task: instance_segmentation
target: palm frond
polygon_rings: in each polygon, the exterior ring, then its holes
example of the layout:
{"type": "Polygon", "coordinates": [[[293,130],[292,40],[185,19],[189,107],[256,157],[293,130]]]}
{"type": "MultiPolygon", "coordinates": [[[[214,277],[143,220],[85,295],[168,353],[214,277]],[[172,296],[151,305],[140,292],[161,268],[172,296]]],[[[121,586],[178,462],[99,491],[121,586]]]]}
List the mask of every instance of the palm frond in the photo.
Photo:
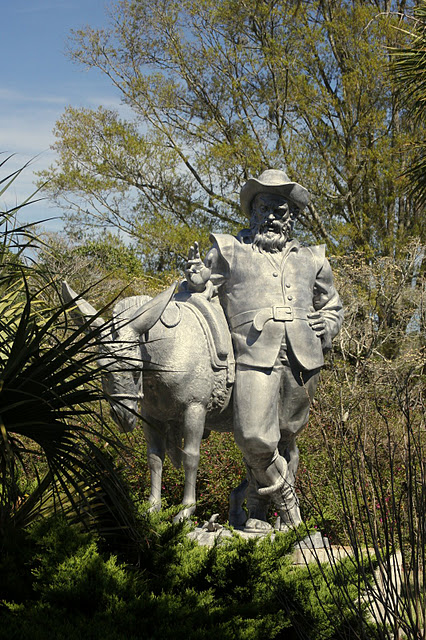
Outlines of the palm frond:
{"type": "MultiPolygon", "coordinates": [[[[0,216],[0,529],[9,530],[9,525],[25,526],[35,517],[59,508],[84,524],[107,522],[109,529],[126,531],[128,535],[134,528],[133,509],[125,487],[114,467],[112,455],[120,454],[122,446],[103,418],[101,405],[102,397],[100,381],[101,371],[97,364],[96,343],[101,341],[101,330],[94,329],[88,334],[86,324],[70,332],[66,315],[67,305],[49,306],[47,291],[55,292],[55,283],[45,281],[20,256],[20,251],[32,246],[37,239],[29,225],[16,226],[10,210],[0,216]],[[23,495],[19,480],[26,472],[29,459],[40,455],[45,462],[34,464],[36,485],[29,496],[23,495]]],[[[20,174],[22,169],[8,175],[0,181],[5,191],[20,174]]],[[[3,168],[10,157],[0,162],[3,168]]]]}
{"type": "Polygon", "coordinates": [[[406,108],[408,115],[413,120],[413,126],[419,128],[419,138],[418,145],[410,149],[411,156],[410,165],[404,174],[408,185],[407,192],[414,197],[421,207],[426,203],[426,150],[425,135],[426,113],[426,0],[420,0],[414,11],[412,29],[400,29],[408,39],[408,43],[404,47],[392,49],[392,71],[394,80],[399,90],[399,101],[406,108]]]}

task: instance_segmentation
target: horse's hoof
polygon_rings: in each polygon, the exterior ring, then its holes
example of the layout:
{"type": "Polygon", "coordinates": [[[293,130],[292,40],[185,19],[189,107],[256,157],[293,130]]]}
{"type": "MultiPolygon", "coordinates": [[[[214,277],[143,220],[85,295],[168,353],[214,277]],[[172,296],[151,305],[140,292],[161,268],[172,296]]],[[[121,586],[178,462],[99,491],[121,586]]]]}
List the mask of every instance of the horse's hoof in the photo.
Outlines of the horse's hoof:
{"type": "Polygon", "coordinates": [[[156,513],[160,511],[161,509],[161,502],[156,501],[152,501],[154,502],[151,502],[151,505],[148,510],[148,513],[156,513]]]}
{"type": "Polygon", "coordinates": [[[188,519],[194,514],[195,510],[195,504],[194,506],[183,508],[173,519],[173,523],[178,523],[188,519]]]}

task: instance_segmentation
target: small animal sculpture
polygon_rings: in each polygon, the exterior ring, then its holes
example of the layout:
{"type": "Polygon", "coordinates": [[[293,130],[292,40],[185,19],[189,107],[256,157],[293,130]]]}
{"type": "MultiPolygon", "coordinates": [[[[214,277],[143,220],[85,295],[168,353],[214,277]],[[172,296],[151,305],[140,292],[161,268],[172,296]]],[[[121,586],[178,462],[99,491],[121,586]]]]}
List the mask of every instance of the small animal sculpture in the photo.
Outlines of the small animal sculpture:
{"type": "MultiPolygon", "coordinates": [[[[183,508],[176,517],[176,521],[194,514],[196,501],[196,480],[199,463],[201,439],[211,430],[232,431],[231,398],[234,366],[232,344],[225,317],[219,304],[207,301],[203,294],[177,294],[173,300],[174,285],[153,299],[146,296],[137,296],[124,299],[114,307],[112,320],[105,323],[91,305],[63,282],[62,293],[65,303],[74,303],[75,309],[87,321],[87,327],[96,329],[101,338],[99,362],[104,371],[103,384],[105,394],[110,403],[112,416],[122,431],[132,431],[141,415],[146,438],[151,481],[150,503],[155,510],[161,509],[162,469],[166,451],[176,468],[183,463],[185,478],[183,508]]],[[[234,526],[243,525],[246,517],[241,505],[248,482],[244,482],[235,496],[232,518],[234,526]]]]}

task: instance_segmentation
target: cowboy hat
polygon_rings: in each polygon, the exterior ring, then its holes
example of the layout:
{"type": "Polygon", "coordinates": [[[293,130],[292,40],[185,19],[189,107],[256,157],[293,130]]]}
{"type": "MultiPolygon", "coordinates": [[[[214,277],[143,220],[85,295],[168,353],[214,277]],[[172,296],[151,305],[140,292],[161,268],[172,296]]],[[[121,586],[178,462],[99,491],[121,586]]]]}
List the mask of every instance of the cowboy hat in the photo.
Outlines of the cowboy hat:
{"type": "Polygon", "coordinates": [[[309,201],[309,192],[304,187],[297,183],[290,180],[285,172],[280,170],[268,169],[263,172],[258,178],[250,178],[243,186],[240,193],[240,198],[241,208],[244,213],[249,216],[251,215],[250,205],[255,196],[260,193],[271,193],[283,196],[292,202],[301,210],[305,208],[309,201]]]}

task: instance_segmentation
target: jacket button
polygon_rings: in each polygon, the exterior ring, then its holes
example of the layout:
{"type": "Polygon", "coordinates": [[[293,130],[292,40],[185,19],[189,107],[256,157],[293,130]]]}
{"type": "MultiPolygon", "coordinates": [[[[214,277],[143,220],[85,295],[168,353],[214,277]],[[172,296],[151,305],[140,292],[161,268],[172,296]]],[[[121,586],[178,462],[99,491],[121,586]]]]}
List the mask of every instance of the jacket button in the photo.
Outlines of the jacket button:
{"type": "Polygon", "coordinates": [[[279,274],[277,272],[273,272],[273,274],[271,274],[275,277],[278,277],[279,274]]]}
{"type": "Polygon", "coordinates": [[[293,298],[294,297],[290,295],[288,296],[287,297],[288,300],[292,300],[293,298]]]}
{"type": "Polygon", "coordinates": [[[288,288],[289,288],[292,286],[288,283],[287,282],[285,286],[288,288]]]}

